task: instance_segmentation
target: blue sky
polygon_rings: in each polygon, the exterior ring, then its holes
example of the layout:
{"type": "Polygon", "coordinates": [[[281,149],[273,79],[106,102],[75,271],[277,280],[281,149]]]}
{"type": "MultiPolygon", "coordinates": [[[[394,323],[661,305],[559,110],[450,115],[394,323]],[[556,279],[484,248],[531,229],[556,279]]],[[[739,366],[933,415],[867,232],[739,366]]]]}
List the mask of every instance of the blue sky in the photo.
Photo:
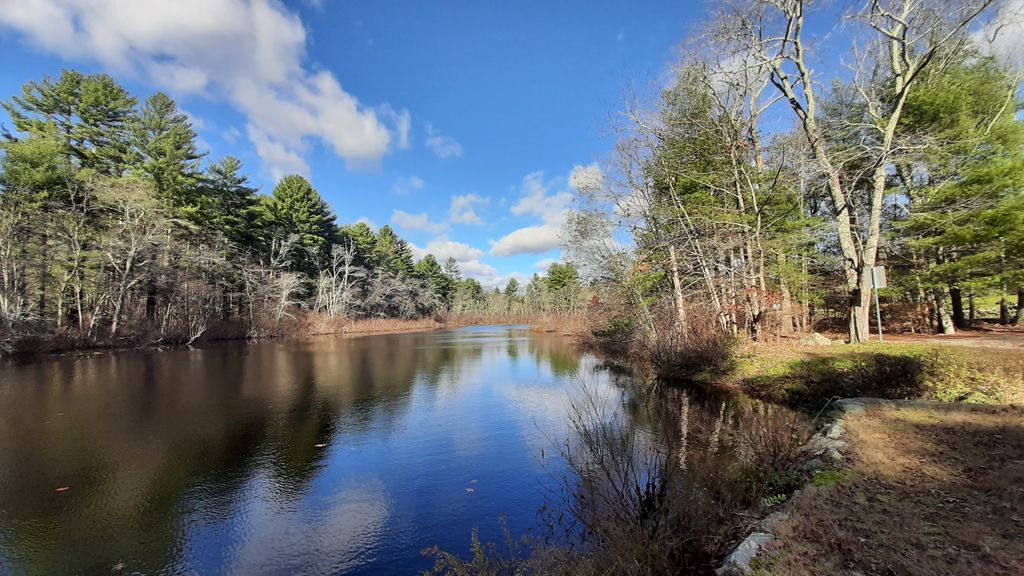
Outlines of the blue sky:
{"type": "Polygon", "coordinates": [[[306,175],[337,211],[341,223],[365,219],[376,225],[390,224],[419,249],[457,257],[465,272],[490,286],[503,284],[510,275],[528,276],[558,256],[556,232],[571,198],[570,176],[593,178],[614,144],[609,119],[620,109],[626,92],[653,93],[675,58],[675,49],[705,8],[702,2],[559,1],[501,2],[457,1],[360,2],[331,0],[279,3],[266,0],[184,0],[173,2],[38,0],[32,3],[0,1],[0,97],[9,98],[25,81],[58,74],[62,66],[109,73],[141,99],[158,89],[170,93],[194,119],[194,125],[211,157],[232,154],[242,159],[254,182],[269,193],[276,176],[296,172],[306,175]]]}

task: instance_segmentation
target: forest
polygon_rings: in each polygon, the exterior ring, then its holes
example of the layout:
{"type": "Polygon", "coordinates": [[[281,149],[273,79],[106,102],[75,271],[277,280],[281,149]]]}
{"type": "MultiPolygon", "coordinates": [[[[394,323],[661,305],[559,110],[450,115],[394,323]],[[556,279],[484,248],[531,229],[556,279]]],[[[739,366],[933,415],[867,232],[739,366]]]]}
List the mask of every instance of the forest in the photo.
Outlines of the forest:
{"type": "Polygon", "coordinates": [[[408,319],[473,315],[511,317],[532,314],[575,314],[580,306],[580,280],[572,265],[557,263],[522,287],[514,278],[502,289],[487,292],[476,279],[464,278],[454,258],[441,262],[429,253],[415,261],[411,245],[386,224],[376,231],[363,222],[339,226],[338,216],[307,179],[295,174],[283,177],[268,195],[251,186],[239,159],[230,156],[213,160],[200,150],[188,116],[165,93],[155,93],[140,102],[108,75],[63,70],[59,76],[25,83],[21,92],[2,103],[14,126],[3,132],[0,165],[0,350],[36,345],[44,337],[55,347],[88,347],[102,344],[191,343],[203,338],[267,337],[285,333],[336,332],[349,320],[372,318],[408,319]]]}
{"type": "Polygon", "coordinates": [[[671,82],[657,103],[629,100],[616,126],[619,142],[610,162],[609,183],[583,191],[567,232],[572,260],[603,288],[597,335],[611,347],[632,341],[635,349],[657,357],[677,348],[707,348],[709,340],[723,341],[740,336],[757,342],[808,331],[842,333],[850,343],[865,342],[877,332],[870,270],[884,265],[889,280],[880,297],[884,331],[951,334],[986,320],[994,324],[1020,323],[1024,312],[1024,124],[1019,120],[1021,71],[1012,54],[999,53],[992,2],[867,3],[837,20],[825,10],[799,2],[742,2],[723,5],[685,43],[671,82]],[[827,50],[850,55],[842,70],[821,65],[827,50]],[[807,30],[835,29],[828,39],[807,30]]]}

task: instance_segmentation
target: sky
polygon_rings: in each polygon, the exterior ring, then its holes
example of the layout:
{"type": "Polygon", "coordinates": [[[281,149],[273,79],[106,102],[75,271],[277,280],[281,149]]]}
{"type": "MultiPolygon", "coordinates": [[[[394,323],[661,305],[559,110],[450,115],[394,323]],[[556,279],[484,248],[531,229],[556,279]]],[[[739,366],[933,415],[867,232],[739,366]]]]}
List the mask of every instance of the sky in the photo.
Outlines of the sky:
{"type": "Polygon", "coordinates": [[[59,75],[62,67],[110,74],[141,100],[158,90],[170,94],[190,116],[201,146],[212,159],[232,154],[242,160],[254,183],[266,194],[283,174],[305,175],[334,208],[341,224],[363,220],[376,227],[389,223],[414,246],[414,253],[457,258],[465,275],[479,279],[486,287],[501,286],[511,277],[526,278],[559,258],[558,232],[572,201],[573,184],[602,177],[600,163],[613,149],[612,123],[627,94],[656,92],[676,56],[676,49],[707,6],[700,1],[425,1],[363,2],[336,0],[178,0],[170,3],[127,0],[0,0],[0,99],[18,93],[23,82],[59,75]]]}

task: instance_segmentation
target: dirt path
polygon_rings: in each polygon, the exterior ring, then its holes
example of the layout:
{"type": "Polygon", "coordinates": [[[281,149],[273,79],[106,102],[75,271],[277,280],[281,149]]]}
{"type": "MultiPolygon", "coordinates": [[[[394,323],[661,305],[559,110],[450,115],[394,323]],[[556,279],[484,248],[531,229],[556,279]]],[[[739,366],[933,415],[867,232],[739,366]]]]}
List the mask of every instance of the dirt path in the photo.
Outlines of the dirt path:
{"type": "Polygon", "coordinates": [[[966,331],[961,331],[951,336],[935,335],[907,334],[886,335],[884,340],[894,342],[907,342],[948,345],[979,348],[1024,349],[1024,327],[998,327],[966,331]]]}
{"type": "Polygon", "coordinates": [[[758,560],[760,574],[794,575],[901,575],[914,576],[953,575],[1024,575],[1024,406],[913,406],[897,407],[870,407],[862,414],[849,414],[845,422],[849,457],[840,471],[820,473],[814,484],[792,501],[788,519],[775,530],[778,537],[767,557],[758,560]]]}

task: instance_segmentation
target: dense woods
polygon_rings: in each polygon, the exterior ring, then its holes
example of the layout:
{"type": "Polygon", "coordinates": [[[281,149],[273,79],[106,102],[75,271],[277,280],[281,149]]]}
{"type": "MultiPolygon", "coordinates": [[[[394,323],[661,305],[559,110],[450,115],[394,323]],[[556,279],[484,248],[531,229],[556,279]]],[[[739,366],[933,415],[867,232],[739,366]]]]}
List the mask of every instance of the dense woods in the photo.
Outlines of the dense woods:
{"type": "Polygon", "coordinates": [[[1020,322],[1024,309],[1024,127],[1018,118],[1021,72],[991,47],[1001,31],[990,2],[864,2],[843,16],[809,3],[752,1],[723,4],[688,43],[671,84],[655,107],[633,101],[623,114],[609,184],[584,191],[569,230],[576,262],[605,288],[596,333],[612,345],[627,340],[649,349],[708,347],[707,341],[744,335],[756,340],[807,330],[841,329],[852,343],[864,341],[876,330],[871,293],[871,268],[886,266],[889,286],[882,293],[883,322],[888,330],[949,333],[977,322],[983,316],[1005,324],[1020,322]],[[829,68],[826,52],[843,54],[848,66],[829,68]],[[823,38],[821,30],[834,30],[834,37],[823,38]]]}
{"type": "Polygon", "coordinates": [[[281,179],[270,194],[262,194],[250,184],[239,159],[230,156],[214,160],[201,151],[187,115],[165,94],[157,93],[140,102],[108,76],[64,70],[59,77],[25,83],[22,92],[3,103],[14,128],[4,132],[0,165],[0,346],[10,349],[39,337],[61,336],[71,347],[113,342],[192,342],[203,337],[272,336],[297,319],[322,321],[312,330],[328,330],[347,318],[412,318],[453,314],[521,315],[531,313],[571,314],[579,308],[580,283],[573,267],[556,263],[547,277],[535,276],[526,287],[512,279],[503,291],[486,292],[477,280],[463,277],[454,258],[441,263],[429,253],[416,262],[410,245],[386,225],[375,231],[364,223],[338,226],[336,213],[305,178],[294,174],[281,179]]]}

